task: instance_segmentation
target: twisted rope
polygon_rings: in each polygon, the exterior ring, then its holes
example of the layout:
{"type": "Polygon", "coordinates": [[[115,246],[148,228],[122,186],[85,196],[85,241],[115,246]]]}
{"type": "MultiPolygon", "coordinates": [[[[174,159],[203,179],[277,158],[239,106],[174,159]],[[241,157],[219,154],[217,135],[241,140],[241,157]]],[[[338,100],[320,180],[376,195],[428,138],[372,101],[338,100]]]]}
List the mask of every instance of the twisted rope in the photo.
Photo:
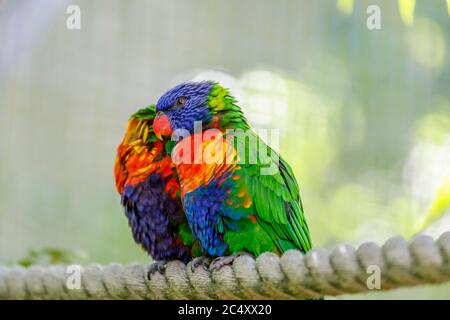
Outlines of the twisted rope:
{"type": "Polygon", "coordinates": [[[211,272],[199,267],[192,272],[190,262],[186,265],[179,261],[168,262],[164,274],[156,272],[147,279],[147,266],[136,264],[124,266],[117,264],[85,266],[81,270],[80,289],[73,289],[68,285],[71,275],[66,266],[59,265],[47,267],[35,266],[27,268],[18,266],[8,267],[0,267],[0,299],[288,299],[311,298],[369,291],[367,281],[372,275],[371,269],[379,267],[381,279],[381,290],[450,281],[450,232],[446,232],[436,241],[427,236],[419,236],[408,242],[400,237],[392,237],[381,247],[371,242],[364,243],[357,249],[347,245],[340,245],[330,252],[323,249],[315,249],[305,255],[295,250],[288,251],[280,257],[272,253],[265,253],[256,258],[246,255],[240,256],[234,260],[233,264],[211,272]]]}

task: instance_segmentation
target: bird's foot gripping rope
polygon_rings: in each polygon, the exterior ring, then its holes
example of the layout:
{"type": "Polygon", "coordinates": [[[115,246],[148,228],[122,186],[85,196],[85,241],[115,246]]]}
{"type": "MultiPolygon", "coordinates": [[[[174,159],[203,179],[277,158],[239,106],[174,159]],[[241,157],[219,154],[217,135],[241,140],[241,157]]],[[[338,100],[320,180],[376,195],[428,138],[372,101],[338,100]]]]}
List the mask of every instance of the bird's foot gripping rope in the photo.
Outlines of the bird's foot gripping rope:
{"type": "Polygon", "coordinates": [[[215,258],[210,264],[208,269],[211,271],[218,270],[225,266],[230,265],[239,257],[243,255],[250,255],[244,252],[239,252],[241,253],[234,254],[227,256],[215,258]]]}
{"type": "Polygon", "coordinates": [[[152,274],[156,272],[163,273],[164,273],[168,261],[163,260],[154,262],[150,265],[149,265],[147,273],[147,278],[150,279],[152,274]]]}
{"type": "Polygon", "coordinates": [[[202,256],[193,258],[190,264],[192,273],[193,271],[194,273],[196,268],[201,267],[205,270],[209,270],[208,269],[211,263],[211,259],[209,257],[205,256],[202,256]]]}

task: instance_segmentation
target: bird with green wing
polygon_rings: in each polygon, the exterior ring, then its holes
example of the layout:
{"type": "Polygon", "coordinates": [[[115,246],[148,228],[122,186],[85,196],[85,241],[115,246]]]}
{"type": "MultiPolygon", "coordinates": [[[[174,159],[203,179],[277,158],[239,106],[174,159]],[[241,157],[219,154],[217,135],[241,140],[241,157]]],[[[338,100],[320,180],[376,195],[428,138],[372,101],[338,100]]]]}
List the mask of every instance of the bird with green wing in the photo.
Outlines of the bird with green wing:
{"type": "Polygon", "coordinates": [[[176,144],[170,152],[179,178],[181,200],[190,229],[199,242],[206,257],[219,257],[209,266],[215,268],[230,263],[237,254],[245,252],[255,255],[268,251],[280,254],[290,249],[297,249],[304,253],[310,250],[312,246],[310,234],[300,196],[298,183],[290,166],[277,152],[269,147],[250,127],[236,100],[227,89],[212,81],[183,83],[171,89],[160,98],[156,106],[156,116],[153,123],[154,133],[159,137],[172,137],[176,144]]]}

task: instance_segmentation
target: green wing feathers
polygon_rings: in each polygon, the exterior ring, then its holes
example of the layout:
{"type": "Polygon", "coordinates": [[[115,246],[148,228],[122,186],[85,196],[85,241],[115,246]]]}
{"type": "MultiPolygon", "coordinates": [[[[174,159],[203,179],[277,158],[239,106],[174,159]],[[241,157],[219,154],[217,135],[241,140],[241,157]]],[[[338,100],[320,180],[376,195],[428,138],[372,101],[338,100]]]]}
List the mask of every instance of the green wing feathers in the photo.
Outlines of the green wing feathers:
{"type": "MultiPolygon", "coordinates": [[[[299,188],[291,167],[273,150],[268,147],[256,134],[252,132],[257,138],[259,148],[264,147],[266,151],[261,151],[268,155],[265,160],[257,156],[257,164],[247,164],[247,161],[242,165],[240,173],[245,180],[245,184],[254,204],[257,218],[260,225],[267,232],[282,253],[290,249],[298,249],[304,252],[309,251],[312,247],[309,229],[305,219],[299,192],[299,188]],[[263,175],[261,169],[269,166],[276,166],[278,169],[272,174],[263,175]]],[[[258,150],[252,150],[246,147],[247,152],[254,153],[258,153],[258,150]]]]}

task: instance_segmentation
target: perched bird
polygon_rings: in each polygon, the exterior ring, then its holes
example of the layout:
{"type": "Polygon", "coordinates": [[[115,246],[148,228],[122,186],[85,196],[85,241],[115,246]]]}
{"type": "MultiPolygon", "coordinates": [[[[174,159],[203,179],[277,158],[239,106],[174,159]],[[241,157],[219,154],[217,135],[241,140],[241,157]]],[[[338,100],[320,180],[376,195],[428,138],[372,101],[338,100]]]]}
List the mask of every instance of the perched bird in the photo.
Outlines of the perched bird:
{"type": "MultiPolygon", "coordinates": [[[[177,141],[171,155],[177,170],[181,188],[181,197],[186,216],[193,233],[200,243],[205,255],[211,257],[231,256],[227,258],[217,258],[209,267],[216,268],[229,263],[235,258],[237,253],[246,252],[256,255],[266,251],[282,253],[290,249],[298,249],[305,252],[311,249],[310,233],[305,219],[298,186],[291,167],[273,150],[266,145],[249,126],[240,108],[227,89],[212,81],[183,83],[171,89],[160,97],[156,105],[157,114],[153,124],[156,137],[171,136],[177,141]]],[[[203,260],[199,264],[206,265],[203,260]]]]}
{"type": "Polygon", "coordinates": [[[159,141],[156,137],[153,130],[153,122],[155,115],[155,106],[150,106],[136,112],[129,120],[127,129],[122,142],[118,147],[114,170],[116,188],[121,196],[121,201],[135,241],[143,247],[155,260],[160,261],[152,266],[160,270],[166,261],[176,259],[186,262],[200,249],[191,232],[182,208],[179,193],[180,188],[175,168],[166,150],[169,146],[170,142],[159,141]]]}

